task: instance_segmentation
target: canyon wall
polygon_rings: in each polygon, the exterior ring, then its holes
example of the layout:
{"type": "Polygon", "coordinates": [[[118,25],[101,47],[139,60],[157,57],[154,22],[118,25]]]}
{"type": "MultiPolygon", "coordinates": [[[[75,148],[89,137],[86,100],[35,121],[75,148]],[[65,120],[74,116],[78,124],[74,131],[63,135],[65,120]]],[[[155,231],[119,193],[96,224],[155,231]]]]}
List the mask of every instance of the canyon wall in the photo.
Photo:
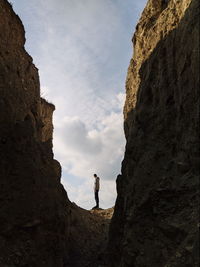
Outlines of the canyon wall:
{"type": "Polygon", "coordinates": [[[38,71],[34,65],[31,58],[24,49],[25,39],[25,34],[23,26],[19,18],[14,13],[10,4],[4,0],[0,0],[0,266],[36,266],[53,267],[65,266],[69,249],[68,243],[69,231],[69,221],[70,205],[67,195],[60,182],[61,170],[60,165],[57,161],[53,159],[52,146],[52,134],[53,130],[52,121],[52,114],[55,108],[53,105],[40,98],[40,89],[38,71]]]}
{"type": "MultiPolygon", "coordinates": [[[[127,141],[125,156],[122,166],[122,173],[117,180],[118,195],[109,238],[110,267],[135,266],[173,267],[198,266],[198,234],[199,140],[199,19],[199,0],[149,0],[136,29],[133,40],[134,46],[134,54],[129,66],[126,84],[127,97],[124,109],[125,123],[125,133],[127,141]]],[[[5,0],[0,0],[0,204],[0,266],[5,267],[21,266],[28,267],[40,267],[89,266],[88,261],[97,251],[91,249],[95,232],[90,225],[93,218],[75,205],[71,204],[60,182],[61,170],[60,164],[53,158],[52,147],[52,115],[55,107],[40,97],[40,89],[38,71],[24,48],[25,40],[25,32],[19,17],[15,15],[10,4],[5,0]],[[88,254],[86,262],[84,254],[88,254]]]]}
{"type": "Polygon", "coordinates": [[[127,141],[125,155],[122,165],[122,174],[117,177],[117,190],[118,194],[113,218],[110,229],[109,240],[110,266],[116,267],[129,266],[179,267],[188,266],[199,266],[198,238],[199,224],[198,218],[199,204],[199,88],[199,0],[149,0],[138,24],[133,38],[134,52],[128,71],[126,85],[126,100],[124,110],[125,121],[124,126],[127,141]]]}
{"type": "Polygon", "coordinates": [[[108,220],[82,209],[70,202],[64,189],[60,182],[61,172],[61,166],[53,157],[52,146],[53,130],[52,117],[55,106],[40,97],[40,88],[38,71],[31,58],[24,49],[25,39],[25,32],[20,18],[13,12],[12,7],[6,0],[0,0],[0,267],[74,267],[95,266],[100,259],[99,254],[103,253],[107,236],[108,220]]]}

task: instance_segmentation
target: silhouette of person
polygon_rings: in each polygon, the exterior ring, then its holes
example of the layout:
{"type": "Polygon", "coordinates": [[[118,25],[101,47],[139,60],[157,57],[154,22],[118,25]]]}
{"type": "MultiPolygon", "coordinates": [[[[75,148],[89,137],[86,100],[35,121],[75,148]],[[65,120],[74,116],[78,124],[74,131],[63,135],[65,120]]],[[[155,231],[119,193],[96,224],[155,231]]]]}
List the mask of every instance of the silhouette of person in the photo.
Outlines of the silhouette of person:
{"type": "Polygon", "coordinates": [[[94,206],[93,209],[98,208],[99,208],[99,196],[100,182],[100,178],[96,175],[98,174],[94,174],[94,180],[95,178],[94,185],[94,193],[96,204],[95,208],[94,206]]]}

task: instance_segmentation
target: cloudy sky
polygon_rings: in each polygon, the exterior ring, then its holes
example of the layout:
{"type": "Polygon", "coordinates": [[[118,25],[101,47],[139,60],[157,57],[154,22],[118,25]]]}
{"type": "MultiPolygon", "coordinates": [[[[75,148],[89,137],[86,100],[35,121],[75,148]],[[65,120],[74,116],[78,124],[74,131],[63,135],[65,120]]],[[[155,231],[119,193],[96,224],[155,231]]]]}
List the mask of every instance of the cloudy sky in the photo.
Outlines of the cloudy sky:
{"type": "Polygon", "coordinates": [[[70,200],[89,210],[94,205],[93,188],[93,174],[97,173],[101,179],[100,206],[106,208],[113,206],[116,198],[115,179],[120,172],[125,143],[123,128],[123,120],[122,111],[125,95],[124,87],[127,69],[132,53],[131,39],[137,22],[145,5],[148,0],[34,0],[30,1],[24,0],[12,0],[13,8],[22,20],[26,31],[26,48],[33,58],[35,64],[39,69],[42,96],[57,106],[54,115],[54,156],[62,164],[62,182],[66,189],[70,200]]]}

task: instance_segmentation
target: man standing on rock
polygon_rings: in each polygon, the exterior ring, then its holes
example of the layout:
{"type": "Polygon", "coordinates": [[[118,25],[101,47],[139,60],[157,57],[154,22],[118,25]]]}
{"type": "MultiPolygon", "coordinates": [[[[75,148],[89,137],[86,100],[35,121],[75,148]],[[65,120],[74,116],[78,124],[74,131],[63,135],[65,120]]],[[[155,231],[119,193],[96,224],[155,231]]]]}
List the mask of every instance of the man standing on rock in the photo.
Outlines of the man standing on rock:
{"type": "Polygon", "coordinates": [[[94,180],[95,178],[94,187],[94,192],[95,196],[96,206],[92,208],[94,209],[99,208],[99,195],[98,195],[100,187],[100,178],[96,175],[98,174],[94,174],[94,180]]]}

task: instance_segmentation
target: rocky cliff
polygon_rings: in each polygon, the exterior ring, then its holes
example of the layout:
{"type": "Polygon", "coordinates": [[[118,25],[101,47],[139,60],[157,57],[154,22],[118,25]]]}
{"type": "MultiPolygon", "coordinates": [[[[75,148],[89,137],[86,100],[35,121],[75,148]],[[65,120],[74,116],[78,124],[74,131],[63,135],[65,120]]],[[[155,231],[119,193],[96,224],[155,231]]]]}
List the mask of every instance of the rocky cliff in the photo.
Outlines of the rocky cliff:
{"type": "Polygon", "coordinates": [[[69,201],[67,195],[60,182],[61,172],[61,165],[53,158],[52,145],[53,130],[52,117],[55,107],[40,96],[40,88],[38,70],[34,65],[31,58],[24,49],[25,39],[25,32],[21,21],[12,10],[12,6],[5,0],[0,0],[0,121],[0,267],[93,267],[104,263],[103,255],[107,238],[108,228],[113,209],[106,210],[88,211],[82,209],[69,201]]]}
{"type": "Polygon", "coordinates": [[[0,0],[0,117],[0,266],[42,266],[47,267],[63,266],[67,259],[69,227],[69,209],[70,203],[66,193],[60,183],[61,168],[58,162],[53,159],[52,146],[52,114],[54,109],[53,105],[40,98],[40,89],[38,71],[34,65],[31,58],[24,49],[25,37],[24,29],[20,20],[14,13],[8,2],[4,0],[0,0]]]}
{"type": "Polygon", "coordinates": [[[198,218],[199,161],[199,29],[199,0],[149,0],[138,24],[133,38],[134,52],[128,71],[126,85],[126,101],[124,109],[125,123],[125,133],[127,141],[125,155],[122,165],[122,174],[117,179],[117,189],[118,195],[110,231],[109,251],[110,255],[110,266],[148,266],[169,267],[198,266],[198,236],[199,226],[198,218]]]}
{"type": "MultiPolygon", "coordinates": [[[[136,29],[133,40],[134,46],[134,54],[129,66],[126,84],[127,97],[124,110],[125,122],[125,133],[127,141],[125,156],[122,166],[122,173],[117,180],[118,197],[110,230],[109,252],[110,256],[109,267],[136,266],[173,267],[198,266],[198,232],[199,142],[199,29],[199,7],[198,0],[149,0],[136,29]]],[[[110,217],[101,211],[94,214],[81,209],[69,201],[65,191],[60,183],[61,169],[60,164],[53,158],[52,147],[52,115],[55,107],[40,97],[40,89],[38,72],[30,57],[24,49],[25,37],[24,29],[20,20],[14,13],[10,4],[5,0],[0,0],[0,171],[0,266],[5,267],[23,266],[30,267],[98,266],[106,263],[101,258],[105,244],[110,217]]]]}

